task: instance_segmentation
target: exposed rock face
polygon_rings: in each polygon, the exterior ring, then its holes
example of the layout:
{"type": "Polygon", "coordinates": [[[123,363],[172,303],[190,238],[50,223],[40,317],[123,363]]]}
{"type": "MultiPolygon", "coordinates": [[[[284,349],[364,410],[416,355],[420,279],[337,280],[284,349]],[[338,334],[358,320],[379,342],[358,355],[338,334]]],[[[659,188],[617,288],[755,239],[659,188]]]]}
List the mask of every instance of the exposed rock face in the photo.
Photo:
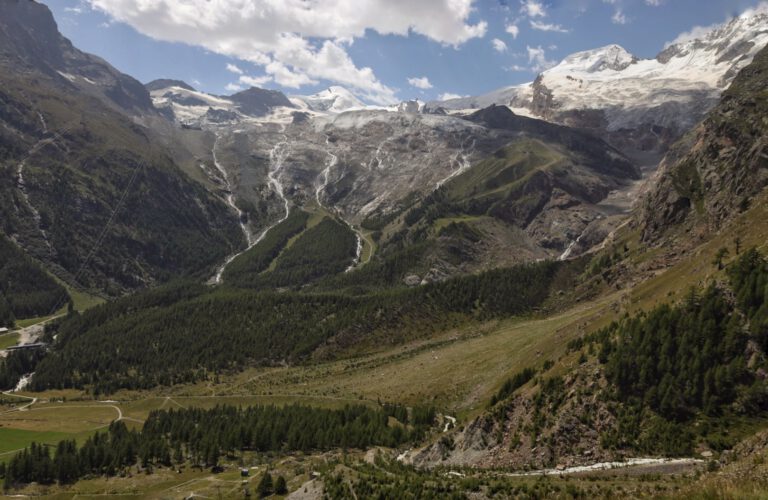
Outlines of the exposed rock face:
{"type": "Polygon", "coordinates": [[[71,42],[60,34],[51,12],[45,5],[27,0],[7,0],[0,3],[0,67],[7,66],[15,72],[24,71],[37,71],[54,78],[62,88],[94,95],[112,107],[131,114],[154,113],[154,108],[148,92],[141,83],[127,75],[121,73],[99,57],[81,52],[74,47],[71,42]]]}
{"type": "Polygon", "coordinates": [[[582,370],[565,378],[561,399],[544,398],[544,403],[538,406],[530,396],[522,395],[498,404],[493,410],[468,422],[465,426],[412,454],[409,459],[413,464],[421,467],[452,466],[464,466],[520,470],[578,466],[615,459],[621,454],[603,449],[600,444],[600,434],[613,428],[616,420],[600,396],[601,388],[607,384],[598,369],[591,372],[582,370]],[[540,429],[532,434],[532,428],[540,429]]]}
{"type": "Polygon", "coordinates": [[[673,148],[663,162],[658,183],[648,196],[641,219],[643,238],[647,241],[657,241],[669,230],[681,224],[699,224],[714,231],[731,217],[748,207],[753,197],[768,186],[768,125],[764,119],[768,110],[768,94],[765,83],[768,78],[768,49],[764,49],[755,58],[751,65],[741,71],[718,104],[700,125],[673,148]]]}
{"type": "Polygon", "coordinates": [[[282,107],[293,108],[294,106],[282,92],[278,91],[252,87],[248,89],[232,95],[229,99],[237,104],[239,110],[246,115],[257,116],[263,116],[269,113],[273,108],[282,107]]]}
{"type": "Polygon", "coordinates": [[[151,91],[166,89],[172,87],[178,87],[186,90],[193,91],[197,90],[185,82],[180,80],[166,79],[157,79],[145,84],[145,87],[148,91],[153,92],[151,91]]]}

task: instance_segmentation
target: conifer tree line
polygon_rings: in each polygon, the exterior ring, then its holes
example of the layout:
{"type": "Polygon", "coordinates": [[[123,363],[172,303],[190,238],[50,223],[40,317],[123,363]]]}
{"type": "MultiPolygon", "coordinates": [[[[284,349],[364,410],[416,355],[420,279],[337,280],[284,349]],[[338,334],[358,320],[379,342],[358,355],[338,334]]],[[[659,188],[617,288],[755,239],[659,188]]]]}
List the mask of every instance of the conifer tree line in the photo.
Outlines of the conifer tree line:
{"type": "Polygon", "coordinates": [[[621,402],[617,429],[604,437],[604,444],[613,447],[625,447],[683,455],[691,452],[694,436],[689,423],[699,417],[714,418],[727,414],[758,416],[768,411],[768,385],[757,373],[766,368],[765,351],[768,346],[768,261],[754,249],[744,253],[726,269],[731,288],[713,283],[703,290],[692,289],[679,305],[661,305],[649,312],[622,319],[597,333],[593,338],[600,346],[598,355],[613,389],[612,397],[621,402]],[[750,342],[760,347],[762,354],[749,347],[750,342]]]}
{"type": "Polygon", "coordinates": [[[208,467],[217,467],[224,455],[235,457],[245,451],[260,452],[322,451],[338,448],[364,449],[370,446],[394,446],[420,440],[434,422],[435,410],[430,407],[407,409],[401,406],[389,405],[385,408],[373,408],[362,405],[349,405],[339,409],[322,409],[298,404],[287,406],[251,406],[247,407],[217,406],[211,409],[193,408],[151,412],[140,431],[129,430],[122,421],[113,422],[106,432],[98,432],[79,446],[74,440],[65,440],[52,447],[36,443],[15,455],[0,472],[4,476],[6,489],[32,482],[70,484],[87,475],[117,475],[133,465],[148,470],[159,466],[168,467],[187,463],[208,467]],[[405,420],[392,424],[389,419],[394,413],[405,420]]]}
{"type": "Polygon", "coordinates": [[[48,336],[58,335],[53,348],[37,368],[30,387],[35,390],[55,388],[91,388],[98,393],[109,393],[122,388],[135,389],[199,381],[220,373],[232,372],[253,365],[289,361],[296,362],[308,358],[317,347],[335,336],[351,343],[368,338],[380,338],[392,343],[404,341],[470,321],[526,314],[542,304],[549,297],[552,286],[576,263],[541,262],[512,267],[413,288],[396,288],[360,296],[332,293],[284,293],[249,291],[227,288],[212,290],[202,285],[182,283],[141,293],[99,306],[48,327],[48,336]]]}
{"type": "Polygon", "coordinates": [[[36,262],[26,255],[0,232],[0,326],[10,327],[14,325],[15,319],[28,318],[50,314],[55,307],[65,305],[69,299],[66,290],[44,271],[36,262]]]}

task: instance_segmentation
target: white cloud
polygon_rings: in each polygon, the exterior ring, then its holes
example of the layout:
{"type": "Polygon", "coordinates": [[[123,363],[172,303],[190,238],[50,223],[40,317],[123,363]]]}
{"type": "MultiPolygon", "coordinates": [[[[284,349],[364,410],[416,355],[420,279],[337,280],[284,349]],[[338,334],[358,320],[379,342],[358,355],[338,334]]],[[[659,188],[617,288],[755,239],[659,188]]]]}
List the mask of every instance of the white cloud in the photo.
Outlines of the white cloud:
{"type": "Polygon", "coordinates": [[[520,65],[515,64],[504,69],[508,70],[506,71],[519,72],[525,72],[530,71],[530,68],[520,65]]]}
{"type": "Polygon", "coordinates": [[[544,71],[556,65],[556,61],[551,61],[546,58],[546,51],[541,46],[535,47],[527,46],[528,60],[531,65],[530,70],[539,73],[544,71]]]}
{"type": "Polygon", "coordinates": [[[650,6],[659,6],[662,4],[663,0],[645,0],[645,3],[650,6]]]}
{"type": "Polygon", "coordinates": [[[413,77],[407,79],[408,83],[413,86],[420,89],[429,89],[433,87],[429,80],[426,76],[424,77],[413,77]]]}
{"type": "Polygon", "coordinates": [[[536,0],[521,0],[521,7],[520,11],[524,14],[530,17],[546,17],[547,14],[544,5],[540,1],[536,0]]]}
{"type": "Polygon", "coordinates": [[[515,24],[509,24],[505,27],[505,31],[509,34],[515,39],[516,39],[519,34],[519,27],[515,24]]]}
{"type": "Polygon", "coordinates": [[[151,37],[161,40],[201,46],[210,51],[261,65],[281,85],[302,85],[324,79],[353,88],[366,99],[383,104],[397,101],[393,90],[380,82],[371,68],[357,66],[344,48],[353,40],[364,36],[369,29],[385,35],[407,36],[414,32],[442,44],[457,46],[470,39],[484,36],[488,26],[484,21],[470,21],[474,0],[371,0],[328,0],[323,2],[299,0],[135,0],[87,0],[91,6],[151,37]]]}
{"type": "Polygon", "coordinates": [[[260,87],[267,83],[271,81],[273,77],[268,75],[258,77],[254,77],[246,75],[241,75],[238,79],[238,83],[252,87],[260,87]]]}
{"type": "Polygon", "coordinates": [[[242,86],[234,83],[229,83],[225,86],[225,90],[232,92],[238,92],[244,89],[243,88],[242,86]]]}
{"type": "Polygon", "coordinates": [[[491,42],[493,46],[493,47],[496,51],[501,53],[505,52],[509,49],[508,48],[505,42],[497,38],[494,38],[491,42]]]}
{"type": "Polygon", "coordinates": [[[462,95],[454,93],[448,92],[446,92],[439,95],[438,98],[439,101],[444,101],[452,99],[456,99],[464,97],[467,97],[462,95]]]}
{"type": "Polygon", "coordinates": [[[562,27],[561,25],[557,24],[546,23],[533,20],[530,21],[531,28],[541,31],[555,32],[562,33],[567,33],[570,31],[567,29],[562,27]]]}
{"type": "Polygon", "coordinates": [[[629,20],[626,16],[621,9],[617,9],[611,19],[614,24],[617,24],[622,25],[626,24],[630,21],[629,20]]]}
{"type": "Polygon", "coordinates": [[[232,73],[240,75],[244,74],[243,70],[236,65],[229,62],[226,66],[226,70],[232,73]]]}

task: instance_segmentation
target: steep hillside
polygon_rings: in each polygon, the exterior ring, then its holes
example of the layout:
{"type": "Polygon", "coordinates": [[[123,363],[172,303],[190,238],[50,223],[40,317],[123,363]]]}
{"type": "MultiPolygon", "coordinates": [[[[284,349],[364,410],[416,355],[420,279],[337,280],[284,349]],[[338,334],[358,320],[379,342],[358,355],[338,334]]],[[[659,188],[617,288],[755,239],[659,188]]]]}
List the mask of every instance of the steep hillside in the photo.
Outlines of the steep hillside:
{"type": "Polygon", "coordinates": [[[693,228],[703,232],[715,231],[737,214],[747,209],[756,195],[768,185],[768,126],[764,118],[768,112],[768,91],[765,84],[768,73],[768,49],[763,49],[755,58],[752,64],[739,73],[718,104],[700,125],[677,144],[662,163],[658,181],[646,201],[640,221],[644,241],[657,244],[666,235],[693,228]]]}
{"type": "Polygon", "coordinates": [[[47,274],[28,256],[4,235],[0,232],[0,326],[12,326],[15,319],[49,315],[66,304],[70,300],[66,290],[47,274]]]}
{"type": "Polygon", "coordinates": [[[64,279],[113,294],[184,274],[204,272],[242,243],[242,235],[233,216],[224,203],[182,173],[150,131],[133,123],[124,113],[141,111],[143,105],[151,106],[143,86],[129,94],[116,91],[134,87],[107,65],[95,65],[116,88],[99,84],[95,95],[78,80],[73,82],[57,73],[74,61],[91,60],[60,37],[48,9],[34,1],[2,2],[4,34],[13,36],[14,42],[2,43],[3,57],[0,66],[0,191],[0,218],[4,232],[15,239],[24,250],[48,265],[64,279]],[[25,30],[34,30],[35,35],[23,44],[25,30]]]}
{"type": "Polygon", "coordinates": [[[768,262],[764,254],[766,231],[764,221],[765,169],[762,158],[765,50],[740,72],[718,105],[695,132],[676,145],[659,184],[645,203],[643,231],[626,226],[609,247],[595,256],[584,276],[596,276],[617,289],[635,285],[620,292],[621,300],[613,305],[619,319],[609,324],[610,314],[597,322],[601,327],[568,343],[567,353],[555,361],[532,362],[507,381],[489,403],[489,409],[450,437],[443,438],[415,454],[411,460],[422,466],[455,465],[548,469],[641,456],[716,456],[764,426],[768,402],[766,380],[768,296],[768,262]],[[663,242],[662,251],[646,246],[649,240],[663,242]],[[744,251],[744,240],[761,247],[744,251]],[[647,275],[649,261],[655,265],[647,275]]]}
{"type": "Polygon", "coordinates": [[[639,170],[616,150],[587,133],[514,114],[506,106],[492,106],[472,114],[467,119],[496,134],[500,145],[498,149],[447,179],[437,190],[420,200],[416,197],[401,202],[402,209],[392,215],[382,212],[372,214],[362,222],[363,227],[372,229],[383,254],[401,250],[411,245],[427,242],[432,246],[421,260],[425,263],[410,270],[412,274],[428,273],[427,281],[459,272],[468,272],[494,265],[543,258],[567,258],[600,243],[611,229],[617,225],[629,207],[620,209],[604,202],[612,192],[627,189],[640,175],[639,170]]]}
{"type": "Polygon", "coordinates": [[[38,73],[46,76],[48,81],[64,92],[95,96],[114,109],[132,114],[151,114],[155,112],[149,94],[140,82],[118,71],[101,58],[77,50],[70,41],[60,34],[53,17],[47,7],[34,1],[24,0],[8,0],[0,3],[0,65],[8,70],[32,78],[38,73]]]}
{"type": "Polygon", "coordinates": [[[768,344],[768,299],[763,286],[768,278],[768,260],[752,249],[728,266],[729,286],[712,284],[704,289],[691,289],[679,304],[665,304],[633,317],[627,316],[586,337],[573,339],[568,345],[567,370],[555,369],[552,362],[522,371],[505,383],[490,403],[489,410],[447,439],[442,439],[412,457],[419,465],[466,465],[539,469],[578,465],[643,455],[690,456],[697,450],[707,456],[727,450],[755,429],[765,425],[764,413],[768,408],[768,388],[765,381],[766,351],[768,344]]]}

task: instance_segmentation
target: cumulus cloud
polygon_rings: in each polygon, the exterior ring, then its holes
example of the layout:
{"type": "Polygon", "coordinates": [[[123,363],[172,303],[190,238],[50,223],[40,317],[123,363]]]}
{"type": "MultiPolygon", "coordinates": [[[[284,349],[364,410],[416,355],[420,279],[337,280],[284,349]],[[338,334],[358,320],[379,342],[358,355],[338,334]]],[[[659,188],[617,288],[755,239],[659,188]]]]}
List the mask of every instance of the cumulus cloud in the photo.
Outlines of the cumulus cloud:
{"type": "Polygon", "coordinates": [[[352,40],[363,36],[368,29],[387,35],[407,36],[414,32],[442,44],[457,46],[470,39],[484,36],[488,27],[484,21],[470,22],[473,0],[366,0],[328,0],[322,3],[300,0],[87,0],[91,6],[155,39],[197,45],[213,52],[261,65],[277,84],[294,87],[313,83],[324,79],[356,89],[365,99],[382,104],[396,102],[394,91],[380,82],[371,68],[356,66],[345,48],[352,40]]]}
{"type": "Polygon", "coordinates": [[[541,31],[555,32],[562,33],[567,33],[570,31],[558,24],[547,23],[531,20],[530,22],[531,28],[541,31]]]}
{"type": "Polygon", "coordinates": [[[227,71],[228,71],[235,74],[241,75],[244,73],[243,70],[236,65],[229,62],[226,66],[227,71]]]}
{"type": "Polygon", "coordinates": [[[536,0],[521,0],[521,7],[520,11],[524,14],[530,17],[546,17],[547,14],[544,5],[540,1],[536,0]]]}
{"type": "Polygon", "coordinates": [[[528,60],[531,65],[530,70],[538,73],[546,70],[556,65],[556,61],[548,60],[546,56],[546,50],[540,46],[535,47],[527,46],[528,60]]]}
{"type": "Polygon", "coordinates": [[[268,75],[256,77],[245,75],[241,75],[238,80],[239,83],[251,87],[260,87],[269,82],[273,80],[272,76],[268,75]]]}
{"type": "Polygon", "coordinates": [[[659,6],[662,4],[662,0],[645,0],[645,3],[650,6],[659,6]]]}
{"type": "Polygon", "coordinates": [[[406,79],[411,86],[421,89],[429,89],[433,87],[428,78],[425,76],[423,77],[414,77],[406,79]]]}
{"type": "Polygon", "coordinates": [[[505,42],[497,38],[494,38],[491,42],[493,47],[496,51],[501,53],[505,52],[509,49],[508,48],[505,42]]]}
{"type": "Polygon", "coordinates": [[[443,101],[465,97],[459,94],[448,92],[446,92],[439,95],[438,98],[439,101],[443,101]]]}
{"type": "Polygon", "coordinates": [[[225,90],[232,92],[238,92],[244,89],[243,88],[242,86],[234,83],[229,83],[225,86],[225,90]]]}
{"type": "Polygon", "coordinates": [[[505,28],[505,31],[509,34],[515,39],[516,39],[519,34],[519,27],[515,24],[507,24],[505,28]]]}

